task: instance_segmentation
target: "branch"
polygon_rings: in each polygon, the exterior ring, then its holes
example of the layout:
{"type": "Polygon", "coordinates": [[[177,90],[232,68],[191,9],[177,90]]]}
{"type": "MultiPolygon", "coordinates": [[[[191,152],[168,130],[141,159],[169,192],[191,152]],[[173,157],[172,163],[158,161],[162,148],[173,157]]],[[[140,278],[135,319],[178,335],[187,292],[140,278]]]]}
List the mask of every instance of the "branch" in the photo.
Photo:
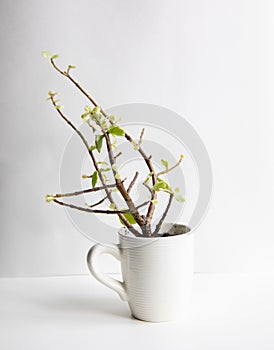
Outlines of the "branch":
{"type": "Polygon", "coordinates": [[[127,210],[112,210],[94,209],[86,208],[63,202],[56,199],[53,199],[54,202],[62,206],[68,207],[73,209],[77,209],[77,210],[86,212],[90,213],[99,214],[120,214],[130,212],[127,210]]]}
{"type": "Polygon", "coordinates": [[[123,154],[121,153],[123,152],[120,152],[114,156],[114,159],[116,159],[123,154]]]}
{"type": "MultiPolygon", "coordinates": [[[[54,198],[53,201],[54,202],[62,206],[68,207],[74,209],[85,212],[97,214],[121,214],[130,213],[130,210],[126,209],[127,210],[111,210],[97,209],[93,209],[82,207],[72,204],[63,202],[58,200],[54,198]]],[[[146,201],[138,206],[138,208],[140,208],[148,204],[149,202],[150,201],[146,201]]]]}
{"type": "Polygon", "coordinates": [[[171,192],[170,195],[168,203],[166,208],[161,218],[156,226],[155,231],[154,230],[153,235],[157,235],[160,230],[161,227],[166,217],[171,205],[173,198],[174,195],[171,192]]]}
{"type": "Polygon", "coordinates": [[[151,195],[153,194],[153,190],[149,187],[150,186],[145,183],[142,183],[144,187],[145,186],[147,188],[151,195]]]}
{"type": "Polygon", "coordinates": [[[130,184],[127,190],[128,194],[129,193],[134,185],[134,184],[136,181],[139,175],[139,173],[140,172],[136,171],[135,175],[130,184]]]}
{"type": "Polygon", "coordinates": [[[180,159],[179,160],[175,165],[170,168],[166,169],[162,171],[157,174],[157,177],[161,175],[165,174],[171,171],[177,167],[182,161],[184,157],[183,155],[180,155],[180,159]]]}
{"type": "Polygon", "coordinates": [[[145,129],[143,127],[139,138],[138,146],[140,147],[140,146],[142,142],[143,137],[145,129]]]}
{"type": "Polygon", "coordinates": [[[66,193],[62,193],[54,195],[53,197],[57,198],[66,197],[76,196],[87,193],[101,191],[99,190],[104,190],[106,188],[112,188],[116,186],[116,184],[109,184],[111,185],[100,186],[92,188],[81,190],[73,192],[66,193]]]}
{"type": "Polygon", "coordinates": [[[89,208],[92,208],[101,204],[107,199],[107,196],[106,196],[97,202],[91,205],[88,205],[89,208]]]}

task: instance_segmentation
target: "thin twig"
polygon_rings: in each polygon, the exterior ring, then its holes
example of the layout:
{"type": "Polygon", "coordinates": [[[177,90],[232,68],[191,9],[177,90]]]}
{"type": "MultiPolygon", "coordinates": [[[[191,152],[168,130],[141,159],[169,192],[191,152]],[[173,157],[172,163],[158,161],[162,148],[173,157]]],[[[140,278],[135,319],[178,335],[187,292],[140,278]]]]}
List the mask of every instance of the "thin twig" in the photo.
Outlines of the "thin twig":
{"type": "Polygon", "coordinates": [[[86,189],[73,192],[65,193],[60,193],[53,196],[53,197],[57,198],[66,197],[76,196],[87,193],[101,191],[99,190],[104,190],[106,188],[112,188],[116,186],[116,184],[110,184],[108,185],[95,187],[93,188],[86,189]]]}
{"type": "Polygon", "coordinates": [[[106,196],[97,202],[91,205],[88,205],[89,208],[92,208],[101,204],[107,199],[107,196],[106,196]]]}
{"type": "MultiPolygon", "coordinates": [[[[52,201],[62,206],[68,207],[74,209],[90,213],[99,214],[121,214],[130,213],[130,211],[129,209],[123,210],[112,210],[96,209],[92,209],[78,206],[73,204],[67,203],[60,201],[55,198],[52,201]]],[[[136,208],[140,208],[148,204],[150,202],[148,201],[145,202],[137,206],[136,208]]]]}
{"type": "Polygon", "coordinates": [[[130,192],[136,181],[139,175],[139,173],[140,172],[136,171],[135,175],[130,184],[129,185],[128,189],[127,190],[128,194],[130,192]]]}
{"type": "Polygon", "coordinates": [[[117,153],[119,154],[114,155],[114,159],[116,159],[123,154],[122,153],[122,152],[117,153]]]}
{"type": "Polygon", "coordinates": [[[120,214],[130,212],[127,210],[112,210],[94,209],[86,208],[63,202],[56,199],[53,200],[53,201],[58,204],[62,206],[68,207],[74,209],[90,213],[99,214],[120,214]]]}
{"type": "Polygon", "coordinates": [[[144,187],[146,187],[152,196],[153,191],[152,190],[149,186],[148,184],[144,183],[142,183],[144,187]]]}
{"type": "Polygon", "coordinates": [[[161,218],[156,226],[155,231],[154,230],[153,235],[157,235],[160,230],[163,223],[166,217],[171,205],[173,198],[174,195],[171,192],[170,195],[168,203],[166,208],[161,218]]]}
{"type": "Polygon", "coordinates": [[[157,177],[167,173],[173,170],[177,167],[179,166],[183,159],[184,158],[182,154],[180,157],[180,158],[177,163],[173,166],[158,173],[157,172],[157,177]]]}
{"type": "Polygon", "coordinates": [[[140,148],[140,144],[141,145],[145,130],[145,128],[142,128],[141,133],[139,139],[138,145],[140,148]]]}

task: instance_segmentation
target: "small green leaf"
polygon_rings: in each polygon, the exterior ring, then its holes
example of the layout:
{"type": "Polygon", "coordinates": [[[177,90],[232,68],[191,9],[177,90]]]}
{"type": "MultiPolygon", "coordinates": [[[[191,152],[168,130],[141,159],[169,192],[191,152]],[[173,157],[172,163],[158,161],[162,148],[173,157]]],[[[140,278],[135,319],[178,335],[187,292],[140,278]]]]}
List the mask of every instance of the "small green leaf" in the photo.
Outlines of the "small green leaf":
{"type": "Polygon", "coordinates": [[[161,162],[166,169],[167,171],[168,167],[168,161],[167,161],[163,159],[162,158],[161,162]]]}
{"type": "Polygon", "coordinates": [[[95,143],[97,151],[100,153],[101,152],[104,136],[105,135],[96,135],[95,138],[95,143]]]}
{"type": "Polygon", "coordinates": [[[116,173],[115,178],[119,180],[121,177],[119,173],[116,173]]]}
{"type": "Polygon", "coordinates": [[[104,161],[98,161],[97,164],[108,165],[109,165],[109,163],[104,161]]]}
{"type": "Polygon", "coordinates": [[[53,97],[59,93],[57,92],[49,91],[48,94],[50,97],[53,97]]]}
{"type": "Polygon", "coordinates": [[[151,200],[152,203],[156,205],[156,203],[157,205],[159,201],[156,199],[151,200]]]}
{"type": "Polygon", "coordinates": [[[119,192],[118,188],[117,187],[113,187],[115,188],[111,189],[111,192],[119,192]]]}
{"type": "Polygon", "coordinates": [[[58,109],[63,109],[65,107],[62,105],[56,105],[55,108],[58,109]]]}
{"type": "Polygon", "coordinates": [[[96,148],[96,146],[95,145],[91,145],[89,149],[91,151],[95,150],[96,148]]]}
{"type": "Polygon", "coordinates": [[[89,114],[90,113],[86,112],[82,114],[81,117],[83,119],[85,119],[89,114]]]}
{"type": "Polygon", "coordinates": [[[92,187],[95,187],[98,180],[98,172],[96,171],[95,170],[92,176],[92,187]]]}
{"type": "Polygon", "coordinates": [[[46,197],[46,202],[49,203],[53,201],[55,200],[53,199],[55,199],[53,195],[51,195],[47,194],[46,197]]]}
{"type": "Polygon", "coordinates": [[[183,196],[179,194],[175,194],[174,197],[178,202],[185,202],[185,198],[183,197],[181,197],[183,196]]]}
{"type": "Polygon", "coordinates": [[[109,207],[110,209],[115,210],[116,208],[116,207],[115,203],[111,203],[109,207]]]}
{"type": "Polygon", "coordinates": [[[124,130],[117,126],[111,126],[108,130],[109,134],[115,135],[118,136],[124,136],[125,133],[124,130]]]}
{"type": "Polygon", "coordinates": [[[77,68],[77,67],[73,65],[69,65],[69,67],[68,65],[69,69],[73,69],[77,68]]]}
{"type": "Polygon", "coordinates": [[[180,192],[179,186],[178,188],[177,186],[174,190],[174,192],[178,193],[179,192],[180,192]]]}
{"type": "MultiPolygon", "coordinates": [[[[137,223],[136,222],[134,218],[131,213],[127,212],[128,213],[123,213],[123,214],[127,221],[130,221],[128,222],[132,225],[137,223]]],[[[119,218],[119,219],[121,223],[121,224],[125,226],[124,222],[119,218]]]]}
{"type": "Polygon", "coordinates": [[[97,115],[101,113],[101,107],[97,106],[92,109],[92,114],[93,114],[97,115]]]}
{"type": "Polygon", "coordinates": [[[144,182],[146,184],[150,179],[153,174],[151,171],[146,178],[144,182]]]}
{"type": "Polygon", "coordinates": [[[60,55],[56,54],[52,56],[51,59],[55,59],[59,57],[59,56],[60,55]]]}
{"type": "Polygon", "coordinates": [[[46,58],[51,58],[51,54],[47,51],[42,51],[42,55],[46,58]]]}
{"type": "Polygon", "coordinates": [[[169,189],[169,185],[164,181],[159,179],[159,177],[158,180],[160,180],[160,181],[155,184],[152,188],[156,191],[163,190],[165,190],[169,189]]]}
{"type": "Polygon", "coordinates": [[[91,113],[91,109],[92,110],[90,106],[85,106],[84,110],[89,113],[90,111],[91,113]]]}

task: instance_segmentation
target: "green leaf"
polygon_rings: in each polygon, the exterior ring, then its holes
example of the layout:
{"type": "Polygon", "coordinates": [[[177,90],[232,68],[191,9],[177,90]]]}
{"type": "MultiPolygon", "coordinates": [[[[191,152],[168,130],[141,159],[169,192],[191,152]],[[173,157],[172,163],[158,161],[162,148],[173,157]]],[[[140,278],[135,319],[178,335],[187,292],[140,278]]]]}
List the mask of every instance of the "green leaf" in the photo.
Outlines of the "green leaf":
{"type": "Polygon", "coordinates": [[[110,209],[115,210],[116,208],[116,207],[115,203],[111,203],[109,207],[110,209]]]}
{"type": "Polygon", "coordinates": [[[178,188],[177,186],[174,190],[174,192],[178,193],[179,192],[180,192],[179,186],[178,188]]]}
{"type": "Polygon", "coordinates": [[[69,69],[73,69],[77,68],[77,67],[73,65],[69,65],[69,67],[68,65],[69,69]]]}
{"type": "Polygon", "coordinates": [[[183,196],[179,194],[175,194],[174,197],[178,202],[185,202],[185,198],[183,197],[181,197],[183,196]]]}
{"type": "Polygon", "coordinates": [[[91,112],[91,107],[89,106],[85,106],[84,110],[89,113],[91,112]]]}
{"type": "Polygon", "coordinates": [[[116,173],[115,177],[118,181],[121,177],[119,173],[116,173]]]}
{"type": "Polygon", "coordinates": [[[92,109],[92,114],[99,115],[101,112],[101,107],[97,106],[92,109]]]}
{"type": "Polygon", "coordinates": [[[97,151],[100,153],[101,152],[104,136],[105,135],[96,135],[95,138],[95,143],[97,151]]]}
{"type": "Polygon", "coordinates": [[[162,158],[161,162],[166,169],[167,171],[168,169],[168,161],[167,161],[163,159],[162,158]]]}
{"type": "Polygon", "coordinates": [[[58,109],[63,109],[65,107],[62,105],[56,105],[55,108],[58,109]]]}
{"type": "Polygon", "coordinates": [[[55,59],[59,57],[59,56],[60,55],[56,54],[52,56],[51,59],[55,59]]]}
{"type": "Polygon", "coordinates": [[[98,161],[97,164],[108,165],[109,165],[109,163],[105,161],[98,161]]]}
{"type": "MultiPolygon", "coordinates": [[[[123,213],[124,216],[131,225],[136,224],[136,222],[134,218],[131,213],[127,212],[129,213],[123,213]]],[[[119,219],[121,223],[121,224],[125,226],[124,222],[119,218],[119,219]]]]}
{"type": "Polygon", "coordinates": [[[153,174],[151,171],[146,178],[144,182],[146,184],[150,179],[153,174]]]}
{"type": "Polygon", "coordinates": [[[151,200],[152,203],[156,205],[156,203],[157,205],[159,201],[156,199],[151,200]]]}
{"type": "Polygon", "coordinates": [[[157,179],[161,181],[158,181],[152,188],[156,191],[163,190],[167,190],[169,189],[169,185],[164,181],[159,179],[159,178],[157,179]]]}
{"type": "Polygon", "coordinates": [[[51,58],[51,54],[47,51],[42,51],[42,55],[46,58],[51,58]]]}
{"type": "Polygon", "coordinates": [[[96,148],[96,146],[95,145],[91,145],[89,149],[91,151],[95,150],[96,148]]]}
{"type": "Polygon", "coordinates": [[[95,187],[98,180],[98,172],[96,171],[95,170],[92,176],[92,187],[95,187]]]}
{"type": "Polygon", "coordinates": [[[82,114],[81,117],[82,119],[86,119],[86,118],[89,114],[90,113],[86,112],[82,114]]]}
{"type": "Polygon", "coordinates": [[[115,135],[118,136],[124,136],[125,133],[124,130],[117,126],[111,126],[108,130],[109,134],[115,135]]]}

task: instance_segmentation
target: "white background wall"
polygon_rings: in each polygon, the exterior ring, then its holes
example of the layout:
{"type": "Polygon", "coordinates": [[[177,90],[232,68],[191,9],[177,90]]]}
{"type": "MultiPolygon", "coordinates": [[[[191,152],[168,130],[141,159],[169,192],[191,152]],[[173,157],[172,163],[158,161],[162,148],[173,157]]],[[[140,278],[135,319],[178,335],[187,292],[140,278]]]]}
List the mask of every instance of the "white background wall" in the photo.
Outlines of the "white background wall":
{"type": "MultiPolygon", "coordinates": [[[[131,102],[145,102],[165,106],[187,117],[205,142],[212,161],[214,176],[214,192],[211,207],[205,220],[196,233],[195,267],[197,272],[273,272],[274,260],[273,200],[274,196],[273,174],[274,122],[273,114],[274,4],[271,0],[188,0],[178,1],[168,0],[128,1],[124,0],[104,1],[87,0],[69,1],[35,0],[15,1],[1,0],[0,6],[1,65],[0,70],[1,81],[0,176],[1,195],[0,276],[24,276],[86,273],[85,254],[91,243],[76,231],[61,208],[45,205],[44,194],[59,189],[59,166],[63,149],[71,132],[55,116],[50,107],[44,100],[49,89],[61,91],[69,112],[75,115],[76,122],[84,101],[77,96],[65,81],[54,73],[46,60],[40,56],[41,49],[61,54],[60,64],[72,63],[79,67],[75,73],[85,86],[96,92],[97,100],[106,107],[131,102]]],[[[105,263],[113,271],[112,260],[105,263]]]]}

